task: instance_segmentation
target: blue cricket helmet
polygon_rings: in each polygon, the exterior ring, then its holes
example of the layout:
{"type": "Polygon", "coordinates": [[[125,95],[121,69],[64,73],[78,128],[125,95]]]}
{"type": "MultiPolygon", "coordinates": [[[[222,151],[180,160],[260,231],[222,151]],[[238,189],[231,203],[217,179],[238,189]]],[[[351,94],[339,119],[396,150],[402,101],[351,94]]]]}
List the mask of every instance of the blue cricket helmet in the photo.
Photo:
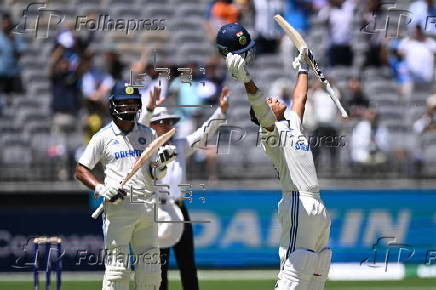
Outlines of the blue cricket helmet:
{"type": "Polygon", "coordinates": [[[142,104],[141,99],[141,95],[138,88],[132,87],[129,83],[121,82],[116,82],[112,89],[109,97],[110,113],[114,120],[120,120],[124,121],[135,122],[136,117],[140,111],[142,104]],[[126,100],[136,100],[133,102],[126,100]]]}
{"type": "Polygon", "coordinates": [[[225,57],[228,53],[239,54],[245,54],[253,48],[255,44],[255,41],[251,39],[251,37],[247,30],[241,25],[238,23],[230,23],[222,26],[218,32],[216,39],[216,44],[218,48],[220,54],[225,57]]]}
{"type": "Polygon", "coordinates": [[[117,100],[136,99],[141,99],[141,94],[139,93],[139,89],[133,87],[128,83],[120,81],[117,81],[112,88],[111,93],[110,97],[109,95],[109,100],[117,100]]]}

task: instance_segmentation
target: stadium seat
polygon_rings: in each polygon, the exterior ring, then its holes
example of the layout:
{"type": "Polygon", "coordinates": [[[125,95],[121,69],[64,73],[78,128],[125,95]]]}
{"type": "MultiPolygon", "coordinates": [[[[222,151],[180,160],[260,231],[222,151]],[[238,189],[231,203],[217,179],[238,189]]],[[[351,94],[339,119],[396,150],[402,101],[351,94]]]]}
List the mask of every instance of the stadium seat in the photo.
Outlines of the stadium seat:
{"type": "Polygon", "coordinates": [[[203,22],[199,22],[196,18],[191,19],[189,18],[185,19],[181,18],[177,18],[173,19],[170,19],[166,22],[171,30],[177,30],[192,31],[197,31],[200,27],[202,30],[202,26],[203,22]]]}
{"type": "Polygon", "coordinates": [[[141,0],[139,1],[140,3],[138,4],[143,5],[143,4],[147,5],[154,4],[163,5],[167,5],[169,2],[169,0],[141,0]]]}
{"type": "Polygon", "coordinates": [[[109,2],[109,7],[112,7],[112,5],[117,4],[125,5],[126,7],[129,6],[134,5],[136,1],[137,0],[111,0],[107,1],[109,2]]]}
{"type": "Polygon", "coordinates": [[[195,18],[195,17],[199,18],[204,19],[206,12],[206,10],[207,6],[198,3],[194,4],[186,3],[182,2],[178,7],[178,9],[176,9],[176,15],[179,17],[184,17],[195,18]]]}
{"type": "Polygon", "coordinates": [[[205,39],[203,35],[195,34],[194,35],[191,31],[187,31],[183,30],[184,31],[179,31],[175,32],[173,38],[175,42],[176,43],[180,44],[181,43],[187,43],[191,45],[200,44],[205,43],[205,39]]]}
{"type": "Polygon", "coordinates": [[[147,8],[144,11],[147,17],[167,19],[166,23],[167,22],[173,17],[173,9],[171,9],[167,6],[166,6],[159,4],[147,4],[147,8]]]}
{"type": "Polygon", "coordinates": [[[134,7],[123,4],[112,4],[111,7],[111,14],[112,12],[115,18],[130,19],[138,19],[142,17],[143,13],[139,10],[134,8],[134,7]]]}

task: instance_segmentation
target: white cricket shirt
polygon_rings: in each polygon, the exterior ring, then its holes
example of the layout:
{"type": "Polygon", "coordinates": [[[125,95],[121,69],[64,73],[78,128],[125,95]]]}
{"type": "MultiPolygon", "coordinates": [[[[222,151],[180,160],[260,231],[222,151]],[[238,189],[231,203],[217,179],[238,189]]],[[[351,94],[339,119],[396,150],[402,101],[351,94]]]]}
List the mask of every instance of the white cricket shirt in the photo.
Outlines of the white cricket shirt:
{"type": "Polygon", "coordinates": [[[316,171],[310,146],[306,138],[302,133],[301,120],[295,112],[291,111],[286,115],[288,119],[282,121],[276,122],[274,130],[270,132],[264,128],[261,128],[260,136],[262,147],[273,163],[278,173],[283,192],[288,192],[297,190],[303,192],[319,194],[319,186],[316,171]]]}
{"type": "MultiPolygon", "coordinates": [[[[84,166],[92,170],[98,162],[101,162],[104,168],[106,185],[118,186],[123,178],[125,177],[135,162],[146,148],[157,136],[154,130],[137,122],[132,130],[126,134],[121,131],[113,121],[103,128],[92,137],[83,154],[78,162],[84,166]]],[[[155,155],[139,169],[126,185],[134,189],[143,193],[152,193],[154,188],[153,181],[149,171],[149,162],[153,161],[157,158],[155,155]]]]}

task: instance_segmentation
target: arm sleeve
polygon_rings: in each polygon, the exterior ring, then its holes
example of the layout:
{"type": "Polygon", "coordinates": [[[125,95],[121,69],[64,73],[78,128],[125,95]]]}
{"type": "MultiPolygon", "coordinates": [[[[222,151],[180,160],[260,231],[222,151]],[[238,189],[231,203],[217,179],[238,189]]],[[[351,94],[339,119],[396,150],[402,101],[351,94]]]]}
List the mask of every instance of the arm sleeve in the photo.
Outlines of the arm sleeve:
{"type": "Polygon", "coordinates": [[[289,111],[289,112],[287,115],[288,119],[287,119],[289,123],[289,128],[293,129],[297,129],[300,133],[302,130],[302,122],[300,118],[297,114],[297,113],[293,111],[289,111]]]}
{"type": "Polygon", "coordinates": [[[205,146],[207,142],[208,136],[213,136],[222,124],[226,123],[226,114],[222,113],[219,107],[210,118],[199,128],[193,133],[187,136],[187,143],[185,155],[188,156],[192,154],[197,149],[202,146],[205,146]]]}
{"type": "Polygon", "coordinates": [[[103,155],[104,148],[104,144],[100,134],[95,134],[91,139],[84,152],[80,158],[78,162],[79,163],[87,168],[92,170],[95,166],[101,159],[103,155]]]}
{"type": "Polygon", "coordinates": [[[260,92],[259,88],[255,94],[248,94],[248,100],[255,113],[256,117],[263,128],[268,128],[273,127],[275,122],[277,121],[275,116],[271,109],[266,102],[266,101],[263,97],[261,91],[260,92]]]}

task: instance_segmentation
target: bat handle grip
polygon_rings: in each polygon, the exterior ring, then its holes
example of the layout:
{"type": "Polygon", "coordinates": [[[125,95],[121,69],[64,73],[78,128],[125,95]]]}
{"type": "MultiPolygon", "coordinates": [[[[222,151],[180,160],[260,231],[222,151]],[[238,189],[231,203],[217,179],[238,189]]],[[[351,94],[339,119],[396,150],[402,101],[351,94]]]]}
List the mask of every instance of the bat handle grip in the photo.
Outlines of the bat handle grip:
{"type": "MultiPolygon", "coordinates": [[[[103,213],[104,209],[104,204],[105,200],[103,200],[103,201],[99,206],[93,213],[91,216],[93,219],[96,219],[103,213]]],[[[120,182],[120,188],[125,185],[126,181],[125,179],[120,182]]]]}
{"type": "Polygon", "coordinates": [[[100,205],[93,213],[91,216],[93,219],[96,219],[103,213],[104,209],[104,200],[100,205]]]}

